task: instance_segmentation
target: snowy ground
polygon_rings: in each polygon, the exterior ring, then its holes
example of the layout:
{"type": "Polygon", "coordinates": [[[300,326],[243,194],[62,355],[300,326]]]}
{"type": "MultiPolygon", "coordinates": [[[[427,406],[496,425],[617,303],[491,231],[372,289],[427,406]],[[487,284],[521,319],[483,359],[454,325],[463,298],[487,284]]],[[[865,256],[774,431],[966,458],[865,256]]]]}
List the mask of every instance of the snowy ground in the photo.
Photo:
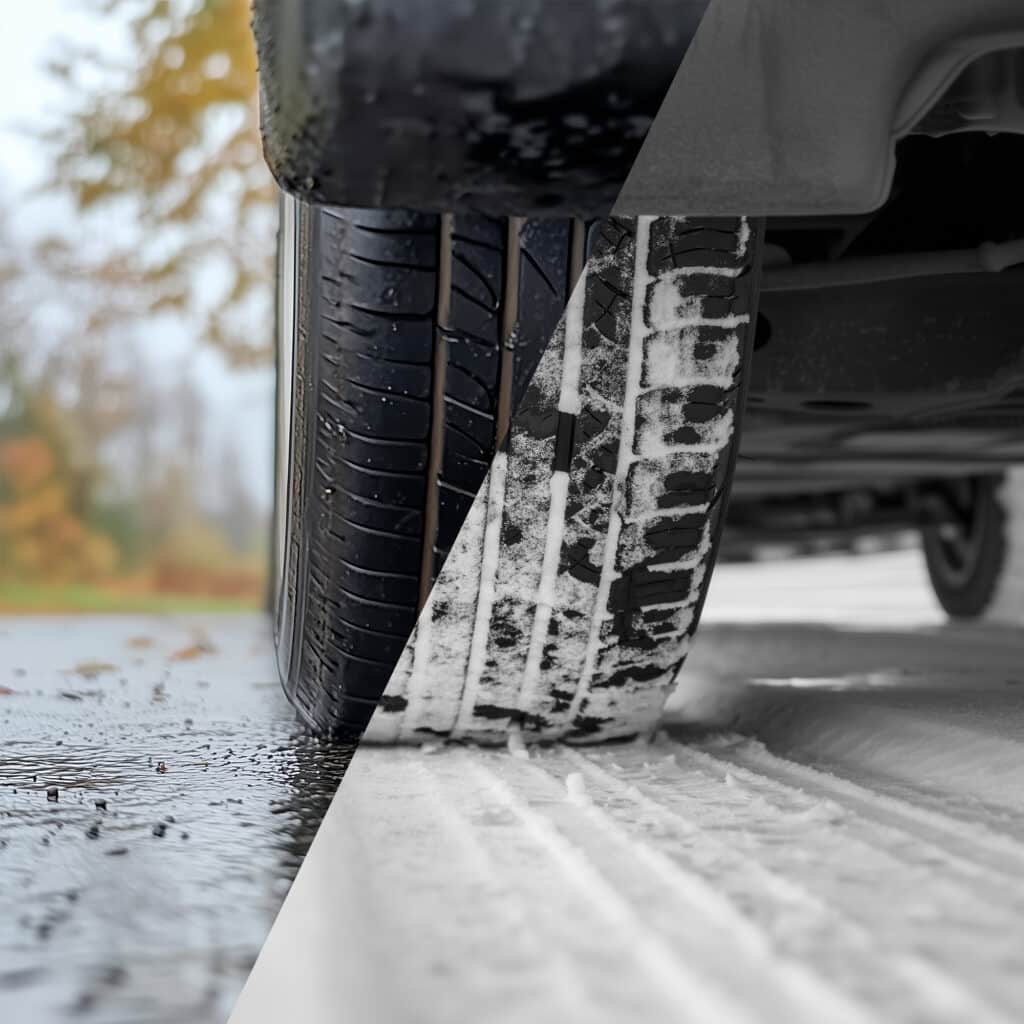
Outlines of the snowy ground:
{"type": "Polygon", "coordinates": [[[662,1022],[1019,1021],[1024,1015],[1024,644],[1011,629],[948,627],[932,602],[914,551],[720,568],[684,686],[657,742],[582,749],[483,751],[469,748],[361,749],[336,797],[234,1014],[232,1024],[351,1020],[401,1022],[662,1022]],[[688,721],[711,716],[718,729],[695,729],[688,721]]]}

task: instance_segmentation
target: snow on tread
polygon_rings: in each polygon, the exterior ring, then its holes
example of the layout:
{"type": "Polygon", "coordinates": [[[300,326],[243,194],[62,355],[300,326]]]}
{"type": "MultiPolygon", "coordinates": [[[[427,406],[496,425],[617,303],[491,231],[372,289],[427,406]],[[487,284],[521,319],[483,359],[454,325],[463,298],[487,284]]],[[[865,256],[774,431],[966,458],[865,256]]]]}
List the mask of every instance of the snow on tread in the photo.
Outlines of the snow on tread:
{"type": "Polygon", "coordinates": [[[680,669],[699,616],[726,499],[741,401],[741,372],[751,333],[753,288],[749,267],[757,240],[747,220],[691,221],[681,218],[610,219],[593,228],[587,266],[513,421],[507,450],[482,486],[474,504],[475,527],[463,529],[437,582],[403,665],[392,679],[368,735],[379,740],[441,734],[497,744],[514,724],[530,739],[596,740],[639,735],[653,728],[680,669]]]}

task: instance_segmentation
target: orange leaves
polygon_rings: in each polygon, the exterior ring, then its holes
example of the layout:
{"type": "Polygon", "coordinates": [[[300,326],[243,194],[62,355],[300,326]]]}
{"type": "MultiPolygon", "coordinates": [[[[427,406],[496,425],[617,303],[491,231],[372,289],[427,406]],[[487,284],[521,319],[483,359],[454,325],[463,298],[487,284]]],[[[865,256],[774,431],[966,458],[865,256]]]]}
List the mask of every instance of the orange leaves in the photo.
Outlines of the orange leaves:
{"type": "Polygon", "coordinates": [[[51,155],[50,186],[68,192],[84,216],[104,217],[121,210],[143,241],[110,242],[106,252],[101,245],[76,276],[93,280],[114,300],[97,303],[110,319],[144,318],[157,313],[179,314],[203,325],[202,339],[236,365],[266,364],[271,351],[263,328],[271,312],[274,187],[262,158],[258,121],[256,53],[250,26],[250,0],[106,0],[104,17],[122,22],[135,44],[115,57],[72,39],[51,59],[52,74],[68,100],[60,117],[41,133],[51,155]],[[225,293],[212,297],[202,285],[228,268],[225,293]],[[106,264],[115,267],[116,283],[104,282],[106,264]],[[140,262],[141,248],[159,256],[140,262]]]}
{"type": "Polygon", "coordinates": [[[70,482],[61,478],[62,467],[51,443],[43,436],[30,434],[0,440],[0,572],[10,577],[49,581],[62,580],[95,580],[108,576],[116,566],[118,557],[116,548],[109,538],[89,529],[76,515],[72,507],[70,482]]]}
{"type": "Polygon", "coordinates": [[[5,483],[17,494],[32,490],[52,474],[54,467],[54,458],[52,450],[43,438],[29,436],[12,438],[0,442],[0,471],[5,483]]]}
{"type": "Polygon", "coordinates": [[[176,651],[169,656],[169,660],[174,661],[191,661],[216,652],[216,648],[206,640],[200,640],[200,641],[176,651]]]}
{"type": "Polygon", "coordinates": [[[75,665],[71,670],[71,672],[85,679],[92,680],[104,675],[113,673],[118,671],[117,666],[111,663],[102,661],[84,661],[75,665]]]}

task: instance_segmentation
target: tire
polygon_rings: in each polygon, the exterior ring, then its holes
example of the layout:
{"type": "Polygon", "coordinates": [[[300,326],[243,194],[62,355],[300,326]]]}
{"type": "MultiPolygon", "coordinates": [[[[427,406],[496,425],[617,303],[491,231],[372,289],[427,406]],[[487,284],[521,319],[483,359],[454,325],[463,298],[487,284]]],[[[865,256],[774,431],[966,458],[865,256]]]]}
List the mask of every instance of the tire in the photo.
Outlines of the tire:
{"type": "Polygon", "coordinates": [[[934,593],[942,607],[951,618],[959,620],[985,620],[995,623],[1019,624],[1024,622],[1024,472],[1012,469],[1004,476],[979,477],[958,482],[960,517],[959,522],[925,526],[922,532],[923,549],[927,569],[934,593]]]}
{"type": "Polygon", "coordinates": [[[288,466],[288,434],[286,423],[288,411],[285,401],[291,382],[285,380],[285,368],[283,364],[286,357],[281,337],[283,311],[287,303],[291,309],[290,298],[284,292],[293,282],[288,279],[293,267],[291,255],[284,250],[292,243],[294,234],[289,223],[294,214],[294,207],[281,193],[278,203],[278,224],[276,233],[274,315],[277,335],[274,346],[273,474],[271,511],[267,553],[267,576],[264,600],[264,610],[273,617],[276,613],[283,567],[284,516],[288,466]]]}
{"type": "Polygon", "coordinates": [[[289,423],[288,471],[277,529],[280,570],[275,633],[279,668],[287,692],[309,725],[345,738],[362,734],[490,464],[493,453],[563,311],[573,275],[583,266],[583,224],[569,220],[525,221],[370,210],[318,209],[285,199],[279,346],[291,385],[280,421],[289,423]]]}
{"type": "Polygon", "coordinates": [[[655,727],[687,653],[707,591],[733,474],[756,311],[759,225],[747,221],[606,220],[593,238],[587,269],[513,422],[508,446],[499,452],[370,725],[368,738],[386,742],[449,738],[499,744],[517,732],[525,739],[585,742],[647,734],[655,727]]]}

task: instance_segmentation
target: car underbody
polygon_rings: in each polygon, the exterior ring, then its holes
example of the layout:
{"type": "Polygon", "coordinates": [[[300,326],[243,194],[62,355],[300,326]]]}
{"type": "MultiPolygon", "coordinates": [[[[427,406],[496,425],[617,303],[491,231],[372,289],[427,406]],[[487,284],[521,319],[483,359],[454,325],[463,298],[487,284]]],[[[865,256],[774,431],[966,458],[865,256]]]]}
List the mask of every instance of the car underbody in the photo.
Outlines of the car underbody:
{"type": "Polygon", "coordinates": [[[494,736],[523,721],[541,737],[609,738],[642,732],[681,663],[700,613],[727,508],[732,543],[921,527],[935,590],[950,615],[976,616],[995,601],[1010,562],[1003,527],[1012,515],[1000,480],[1024,455],[1024,206],[1018,195],[1024,156],[1024,8],[1013,0],[803,0],[782,4],[688,0],[521,0],[509,5],[337,0],[256,2],[266,157],[284,193],[334,240],[320,250],[314,233],[291,239],[298,293],[283,322],[304,354],[293,363],[296,411],[311,393],[325,404],[293,419],[289,498],[292,563],[280,609],[307,608],[278,634],[289,692],[305,687],[316,724],[333,726],[343,699],[362,723],[382,699],[395,733],[494,736]],[[539,276],[565,316],[529,337],[544,301],[521,303],[521,283],[537,273],[540,236],[553,263],[539,276]],[[517,414],[515,364],[533,344],[548,366],[517,414]],[[418,580],[418,599],[351,592],[341,570],[363,581],[418,580]],[[455,449],[471,438],[475,470],[449,487],[455,449]],[[365,645],[381,619],[393,643],[384,662],[365,645]],[[320,380],[306,382],[299,363],[323,359],[320,380]],[[423,444],[407,468],[384,457],[423,444]],[[370,666],[376,681],[357,692],[349,682],[370,666]],[[391,481],[408,479],[413,490],[381,498],[391,481]],[[349,439],[372,446],[353,464],[349,439]],[[354,471],[367,493],[344,492],[354,471]],[[422,556],[397,570],[398,550],[422,556]]]}
{"type": "Polygon", "coordinates": [[[870,529],[912,522],[951,510],[944,480],[995,473],[1024,459],[1024,358],[1021,333],[1024,314],[1024,208],[1019,200],[1017,180],[1024,161],[1024,136],[971,134],[908,138],[899,145],[893,193],[879,210],[862,215],[768,219],[758,334],[752,367],[745,428],[733,495],[733,518],[775,534],[779,526],[816,530],[870,529]],[[985,266],[986,252],[1007,258],[985,266]]]}
{"type": "Polygon", "coordinates": [[[1024,455],[1024,360],[1018,326],[1024,321],[1024,17],[1015,3],[781,4],[752,15],[745,4],[710,5],[701,0],[621,4],[616,21],[601,4],[438,5],[428,19],[412,19],[408,0],[366,6],[315,2],[256,6],[265,55],[264,104],[268,159],[283,186],[306,201],[426,209],[481,208],[494,213],[768,213],[757,341],[734,501],[784,503],[790,495],[870,493],[884,520],[896,496],[941,490],[941,479],[998,472],[1024,455]],[[712,91],[723,82],[719,51],[744,26],[743,59],[728,73],[737,90],[762,75],[783,98],[799,83],[816,101],[762,119],[756,133],[713,130],[729,99],[712,91]],[[666,91],[657,127],[731,146],[733,166],[702,168],[703,150],[666,169],[642,142],[666,91]],[[834,56],[836,30],[843,28],[842,50],[864,56],[865,78],[858,98],[848,89],[855,64],[808,53],[809,39],[834,56]],[[686,127],[671,82],[683,53],[687,110],[699,105],[686,127]],[[317,63],[294,68],[287,55],[314,37],[317,63]],[[833,174],[835,161],[856,147],[864,161],[848,165],[846,179],[833,174]],[[398,62],[391,68],[372,47],[385,44],[398,62]],[[658,209],[646,209],[642,195],[661,195],[658,209]]]}

